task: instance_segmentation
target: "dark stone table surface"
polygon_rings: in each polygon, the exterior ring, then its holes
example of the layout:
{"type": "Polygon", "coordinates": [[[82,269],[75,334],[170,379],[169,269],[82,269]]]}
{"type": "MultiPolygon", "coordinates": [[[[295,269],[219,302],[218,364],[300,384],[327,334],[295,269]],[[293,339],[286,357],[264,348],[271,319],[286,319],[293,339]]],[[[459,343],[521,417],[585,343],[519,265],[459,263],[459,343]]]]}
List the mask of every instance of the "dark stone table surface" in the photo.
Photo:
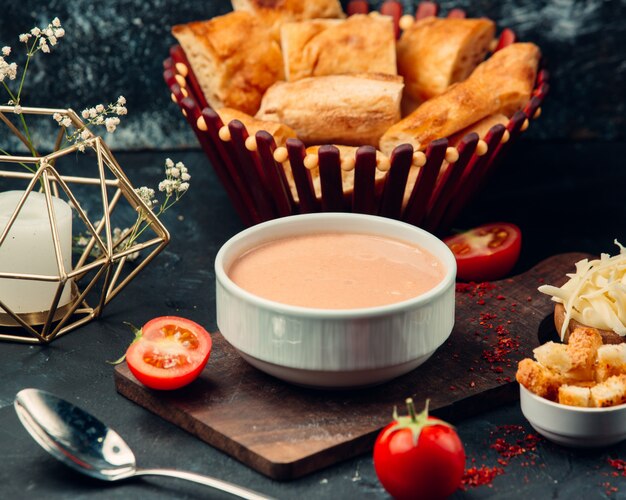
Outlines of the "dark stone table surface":
{"type": "MultiPolygon", "coordinates": [[[[112,485],[83,477],[53,460],[27,434],[18,421],[12,405],[15,394],[22,388],[35,387],[51,391],[89,410],[118,431],[134,449],[140,465],[172,467],[220,477],[278,498],[388,498],[375,476],[371,455],[364,455],[292,482],[282,483],[269,480],[115,393],[112,368],[106,361],[118,358],[133,337],[123,321],[141,324],[156,316],[171,314],[189,317],[212,330],[216,330],[213,260],[220,245],[242,228],[202,153],[195,151],[166,154],[187,164],[193,177],[189,195],[163,218],[172,234],[172,243],[105,311],[104,317],[73,332],[45,347],[0,342],[0,499],[119,498],[227,498],[195,484],[164,478],[148,478],[112,485]]],[[[468,208],[456,226],[465,227],[498,219],[516,222],[524,233],[522,256],[516,271],[522,271],[554,253],[574,251],[615,253],[614,237],[626,243],[626,176],[623,159],[626,143],[565,143],[522,141],[511,152],[506,162],[486,186],[479,199],[468,208]]],[[[610,448],[590,451],[568,450],[541,440],[535,451],[513,458],[491,485],[457,492],[452,498],[626,498],[626,480],[612,476],[607,458],[626,458],[626,443],[610,448]]],[[[526,432],[532,432],[516,403],[457,423],[469,459],[477,465],[497,466],[499,456],[490,446],[504,425],[521,425],[526,432]]],[[[165,153],[129,153],[116,155],[135,185],[157,184],[165,153]]]]}

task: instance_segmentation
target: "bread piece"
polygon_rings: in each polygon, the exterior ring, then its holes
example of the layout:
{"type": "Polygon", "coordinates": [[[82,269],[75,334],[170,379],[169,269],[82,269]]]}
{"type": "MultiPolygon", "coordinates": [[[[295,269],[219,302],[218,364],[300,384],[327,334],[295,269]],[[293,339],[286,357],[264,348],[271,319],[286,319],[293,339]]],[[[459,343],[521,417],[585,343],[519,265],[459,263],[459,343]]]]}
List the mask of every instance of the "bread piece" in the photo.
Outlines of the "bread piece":
{"type": "Polygon", "coordinates": [[[626,344],[621,344],[617,345],[604,345],[598,348],[597,353],[597,358],[595,368],[595,379],[599,382],[601,382],[612,376],[626,374],[626,344]]]}
{"type": "Polygon", "coordinates": [[[232,0],[232,6],[235,11],[245,11],[254,15],[265,25],[272,28],[274,34],[278,37],[281,24],[286,22],[320,18],[341,18],[345,17],[339,0],[232,0]]]}
{"type": "Polygon", "coordinates": [[[200,21],[172,27],[172,32],[181,45],[187,57],[208,102],[214,108],[231,107],[249,114],[256,113],[264,93],[272,84],[283,77],[282,57],[279,44],[273,39],[268,29],[261,24],[254,16],[247,12],[233,12],[223,16],[219,16],[207,21],[200,21]]]}
{"type": "Polygon", "coordinates": [[[448,139],[449,146],[455,146],[468,134],[473,132],[477,133],[480,139],[484,139],[484,138],[493,126],[500,124],[506,127],[509,121],[509,117],[499,113],[498,114],[490,115],[458,132],[452,135],[448,139]]]}
{"type": "Polygon", "coordinates": [[[496,112],[511,116],[517,111],[524,107],[530,99],[536,78],[539,61],[541,54],[539,49],[534,43],[514,43],[496,52],[486,61],[478,66],[470,76],[475,84],[482,84],[489,87],[497,101],[497,108],[496,112]]]}
{"type": "Polygon", "coordinates": [[[425,101],[442,93],[453,83],[465,80],[479,63],[484,60],[495,34],[495,24],[489,19],[465,19],[428,17],[412,24],[402,35],[397,45],[398,72],[405,78],[405,93],[418,102],[425,101]]]}
{"type": "Polygon", "coordinates": [[[572,364],[570,372],[578,373],[581,378],[588,379],[593,379],[593,370],[597,355],[598,348],[602,345],[602,339],[597,330],[590,328],[577,328],[570,336],[566,349],[571,359],[572,364]]]}
{"type": "Polygon", "coordinates": [[[294,130],[284,124],[277,122],[259,120],[247,114],[231,108],[220,108],[217,112],[225,126],[233,120],[239,120],[244,124],[250,136],[254,136],[259,131],[264,130],[271,134],[274,138],[277,146],[283,145],[288,138],[296,138],[297,136],[294,130]]]}
{"type": "Polygon", "coordinates": [[[561,374],[565,374],[572,369],[572,360],[567,350],[566,345],[553,342],[547,342],[533,350],[534,358],[543,366],[561,374]]]}
{"type": "Polygon", "coordinates": [[[592,406],[591,401],[591,392],[589,387],[582,387],[570,385],[562,385],[558,391],[558,402],[561,404],[580,407],[587,407],[592,406]]]}
{"type": "Polygon", "coordinates": [[[353,15],[345,20],[325,20],[321,19],[284,24],[281,29],[281,42],[286,80],[293,81],[307,77],[351,73],[380,73],[397,75],[393,19],[387,16],[353,15]]]}
{"type": "MultiPolygon", "coordinates": [[[[354,190],[354,183],[355,169],[349,170],[348,171],[341,169],[342,183],[345,202],[349,204],[354,190]]],[[[289,162],[284,162],[283,166],[288,184],[293,197],[296,202],[300,202],[292,172],[289,162]]],[[[309,170],[316,198],[321,199],[322,193],[319,166],[309,170]]],[[[358,147],[342,145],[333,145],[339,149],[341,159],[350,158],[354,160],[358,147]]],[[[386,173],[376,169],[375,172],[375,194],[377,197],[381,195],[384,184],[386,173]]],[[[310,146],[306,150],[307,154],[317,154],[321,145],[310,146]]],[[[379,151],[376,152],[377,159],[387,158],[379,151]]]]}
{"type": "Polygon", "coordinates": [[[527,389],[539,396],[555,401],[558,395],[558,391],[561,384],[559,377],[547,368],[530,359],[526,358],[519,362],[516,377],[517,381],[527,389]]]}
{"type": "Polygon", "coordinates": [[[262,100],[261,107],[256,116],[259,119],[284,123],[294,129],[301,140],[308,144],[377,145],[382,133],[400,118],[400,99],[403,86],[401,77],[378,74],[355,74],[353,75],[336,75],[306,78],[293,82],[278,82],[269,88],[262,100]]]}
{"type": "Polygon", "coordinates": [[[519,109],[529,100],[535,80],[540,53],[538,47],[531,43],[514,43],[499,51],[477,67],[467,80],[453,85],[446,92],[423,103],[411,114],[388,129],[381,138],[380,149],[389,156],[396,145],[406,143],[424,149],[432,140],[447,137],[473,124],[487,116],[499,113],[509,116],[519,109]]]}
{"type": "Polygon", "coordinates": [[[602,383],[597,384],[590,389],[591,393],[591,400],[594,407],[606,407],[618,405],[626,402],[626,375],[619,375],[610,377],[602,383]]]}

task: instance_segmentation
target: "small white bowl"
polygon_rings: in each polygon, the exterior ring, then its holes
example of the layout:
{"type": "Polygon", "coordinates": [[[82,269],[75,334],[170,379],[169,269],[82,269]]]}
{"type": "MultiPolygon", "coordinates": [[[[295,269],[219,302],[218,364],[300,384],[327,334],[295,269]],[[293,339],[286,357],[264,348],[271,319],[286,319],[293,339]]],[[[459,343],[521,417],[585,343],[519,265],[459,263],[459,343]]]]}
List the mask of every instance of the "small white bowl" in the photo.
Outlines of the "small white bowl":
{"type": "Polygon", "coordinates": [[[551,441],[564,446],[580,448],[589,448],[609,446],[626,439],[626,404],[603,408],[589,408],[570,406],[556,403],[536,395],[520,384],[520,400],[522,413],[536,431],[551,441]]]}
{"type": "Polygon", "coordinates": [[[223,335],[250,364],[274,376],[296,384],[321,388],[348,388],[378,384],[409,372],[427,360],[450,335],[454,323],[456,263],[453,254],[443,242],[429,233],[412,225],[381,217],[348,213],[318,213],[280,218],[250,228],[234,236],[222,246],[215,260],[217,319],[218,327],[223,335]],[[243,290],[228,277],[228,270],[234,260],[249,249],[276,239],[299,235],[328,232],[351,232],[379,235],[415,243],[435,255],[442,263],[446,271],[443,280],[431,290],[410,300],[379,307],[335,310],[308,308],[288,305],[265,299],[243,290]]]}

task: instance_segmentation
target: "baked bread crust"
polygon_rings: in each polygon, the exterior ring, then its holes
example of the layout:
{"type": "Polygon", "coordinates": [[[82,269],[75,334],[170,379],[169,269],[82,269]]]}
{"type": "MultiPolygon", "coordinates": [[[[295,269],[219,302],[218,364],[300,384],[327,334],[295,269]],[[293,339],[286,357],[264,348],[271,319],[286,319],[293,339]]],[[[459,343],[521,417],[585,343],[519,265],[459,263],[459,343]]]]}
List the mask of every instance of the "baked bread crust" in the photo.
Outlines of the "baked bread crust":
{"type": "Polygon", "coordinates": [[[287,81],[293,81],[307,77],[349,73],[374,73],[397,74],[394,30],[392,18],[387,16],[354,15],[344,20],[335,20],[321,19],[283,24],[281,31],[281,44],[285,68],[285,73],[287,81]]]}
{"type": "Polygon", "coordinates": [[[232,12],[206,21],[200,21],[174,26],[172,32],[182,46],[208,102],[214,110],[224,107],[234,108],[249,114],[254,114],[258,109],[264,92],[276,81],[283,78],[282,55],[278,43],[273,39],[269,30],[249,12],[232,12]]]}
{"type": "Polygon", "coordinates": [[[267,26],[271,27],[275,36],[278,37],[281,24],[286,22],[322,18],[341,18],[346,17],[338,0],[231,0],[234,11],[244,11],[255,15],[257,19],[267,26]]]}
{"type": "Polygon", "coordinates": [[[399,122],[390,127],[381,138],[379,149],[389,156],[398,144],[408,143],[423,150],[432,140],[449,136],[492,114],[501,113],[508,116],[523,107],[530,98],[535,81],[540,54],[538,47],[531,43],[515,43],[497,52],[476,68],[469,78],[448,88],[444,93],[421,104],[415,111],[399,122]]]}
{"type": "Polygon", "coordinates": [[[480,139],[484,138],[492,127],[498,124],[500,124],[506,127],[509,121],[508,117],[500,113],[490,115],[458,132],[452,135],[448,139],[448,144],[451,146],[455,146],[468,134],[473,132],[477,133],[480,139]]]}
{"type": "Polygon", "coordinates": [[[495,34],[495,24],[489,19],[456,19],[429,17],[416,22],[403,33],[397,45],[398,72],[405,78],[405,93],[420,103],[442,93],[453,83],[465,80],[479,63],[484,60],[495,34]]]}
{"type": "Polygon", "coordinates": [[[297,136],[293,129],[281,123],[268,121],[259,120],[245,113],[232,108],[222,108],[216,111],[225,126],[233,120],[238,120],[242,122],[250,136],[254,136],[259,131],[264,130],[271,134],[274,138],[277,146],[283,145],[288,138],[296,138],[297,136]]]}
{"type": "Polygon", "coordinates": [[[301,140],[307,144],[377,145],[382,134],[394,123],[400,119],[400,103],[403,86],[402,77],[380,74],[353,74],[349,75],[335,75],[307,78],[292,82],[278,82],[268,89],[262,100],[261,107],[256,116],[259,119],[284,123],[294,129],[301,140]]]}

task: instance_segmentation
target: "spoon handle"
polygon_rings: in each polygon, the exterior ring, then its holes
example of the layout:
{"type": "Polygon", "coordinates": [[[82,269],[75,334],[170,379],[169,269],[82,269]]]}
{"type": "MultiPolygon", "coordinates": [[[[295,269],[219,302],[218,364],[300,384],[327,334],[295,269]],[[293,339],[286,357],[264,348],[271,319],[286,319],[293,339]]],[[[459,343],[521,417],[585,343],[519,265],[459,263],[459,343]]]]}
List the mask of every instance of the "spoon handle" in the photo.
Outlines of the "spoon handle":
{"type": "Polygon", "coordinates": [[[260,494],[254,491],[214,478],[194,473],[169,469],[138,469],[134,475],[136,476],[143,475],[153,475],[173,477],[205,485],[231,494],[235,496],[249,500],[271,500],[271,498],[260,494]]]}

